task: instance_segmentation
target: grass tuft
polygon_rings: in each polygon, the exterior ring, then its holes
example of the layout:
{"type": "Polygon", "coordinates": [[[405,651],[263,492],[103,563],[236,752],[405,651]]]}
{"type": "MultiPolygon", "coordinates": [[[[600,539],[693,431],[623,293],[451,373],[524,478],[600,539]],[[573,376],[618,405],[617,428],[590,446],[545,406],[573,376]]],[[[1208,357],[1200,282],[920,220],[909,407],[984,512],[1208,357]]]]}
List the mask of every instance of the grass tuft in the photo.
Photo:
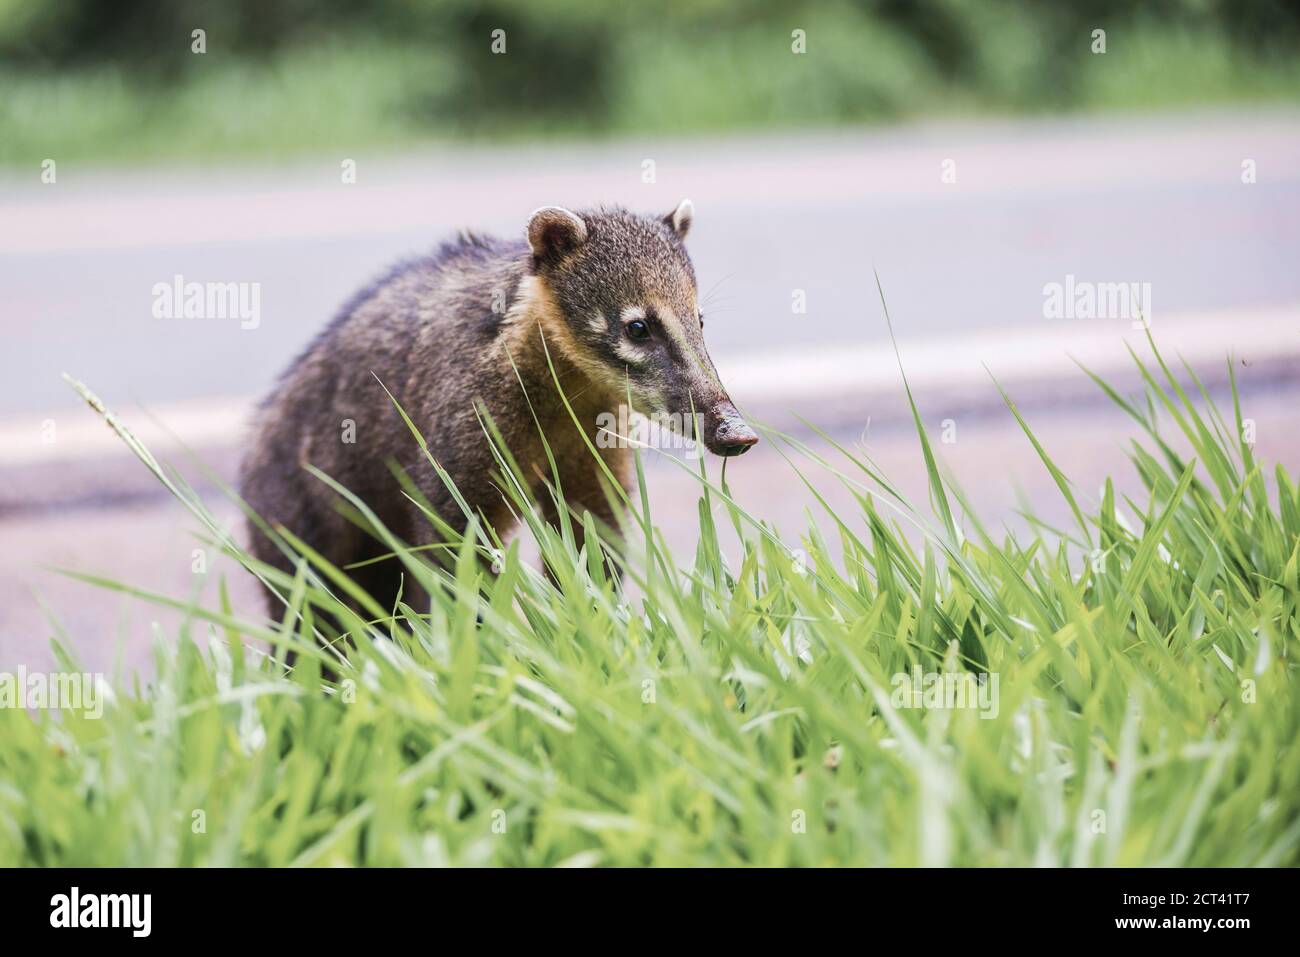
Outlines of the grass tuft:
{"type": "MultiPolygon", "coordinates": [[[[543,574],[479,520],[451,539],[445,564],[379,530],[410,577],[433,592],[429,609],[377,607],[347,577],[285,531],[280,541],[299,558],[292,577],[259,563],[223,532],[197,497],[80,383],[75,387],[204,526],[212,543],[286,596],[282,621],[243,620],[222,596],[213,610],[91,575],[87,582],[186,612],[180,634],[157,643],[155,677],[146,685],[117,682],[102,718],[0,708],[0,865],[1246,865],[1300,864],[1300,701],[1294,689],[1300,586],[1300,495],[1294,478],[1254,461],[1236,400],[1226,419],[1202,391],[1196,402],[1152,345],[1154,362],[1135,357],[1145,379],[1145,402],[1133,403],[1098,381],[1145,431],[1130,453],[1146,499],[1120,501],[1109,481],[1095,506],[1078,496],[1008,397],[1007,403],[1071,507],[1078,536],[1031,521],[1031,538],[994,540],[936,464],[917,414],[935,516],[906,501],[865,454],[830,443],[831,460],[790,435],[768,434],[830,516],[837,541],[813,523],[792,543],[700,470],[700,543],[689,562],[671,554],[656,531],[639,459],[640,496],[619,542],[584,515],[587,554],[577,553],[571,525],[557,532],[538,519],[514,460],[498,447],[499,484],[556,574],[543,574]],[[903,677],[919,674],[986,682],[979,707],[946,708],[900,696],[903,677]],[[357,641],[346,662],[318,647],[313,623],[342,614],[357,641]],[[812,477],[814,470],[854,491],[857,514],[833,514],[812,477]],[[720,543],[721,516],[743,545],[729,556],[720,543]],[[288,673],[277,655],[292,647],[300,658],[288,673]]],[[[373,524],[365,504],[335,484],[340,497],[373,524]]]]}

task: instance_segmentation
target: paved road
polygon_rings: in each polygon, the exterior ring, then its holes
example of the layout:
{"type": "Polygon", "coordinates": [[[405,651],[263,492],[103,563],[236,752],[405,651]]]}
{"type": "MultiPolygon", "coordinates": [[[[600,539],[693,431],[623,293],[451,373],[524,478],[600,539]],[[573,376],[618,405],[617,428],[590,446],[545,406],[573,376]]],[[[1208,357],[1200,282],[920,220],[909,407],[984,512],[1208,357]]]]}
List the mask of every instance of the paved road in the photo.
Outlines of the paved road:
{"type": "Polygon", "coordinates": [[[710,290],[708,334],[716,359],[878,341],[885,335],[870,272],[880,271],[901,334],[912,337],[1044,323],[1042,286],[1071,274],[1086,281],[1151,283],[1153,317],[1242,306],[1271,306],[1300,301],[1300,113],[915,128],[883,132],[444,153],[393,159],[357,155],[357,184],[341,184],[339,156],[282,169],[231,169],[113,174],[60,165],[54,186],[30,177],[0,180],[0,320],[6,344],[0,364],[0,413],[30,418],[75,404],[58,374],[68,369],[117,404],[256,394],[353,290],[396,258],[425,249],[461,225],[513,233],[537,204],[621,202],[639,209],[666,210],[688,194],[699,209],[691,244],[704,290],[710,290]],[[189,280],[261,283],[262,321],[256,330],[241,330],[235,320],[155,319],[151,288],[179,274],[189,280]],[[806,291],[807,314],[790,311],[795,289],[806,291]],[[1242,184],[1241,163],[1255,162],[1257,183],[1242,184]],[[641,182],[646,159],[655,161],[655,183],[641,182]],[[952,159],[957,181],[943,182],[944,161],[952,159]]]}
{"type": "MultiPolygon", "coordinates": [[[[86,668],[111,672],[116,662],[148,673],[155,637],[175,638],[181,625],[180,615],[60,576],[51,567],[75,568],[173,597],[194,597],[209,607],[216,606],[218,578],[225,575],[237,613],[255,618],[262,613],[261,596],[252,578],[230,562],[212,560],[206,577],[193,573],[196,523],[174,499],[158,498],[123,503],[113,508],[74,508],[19,514],[3,522],[5,548],[0,550],[0,672],[23,664],[32,669],[55,666],[48,640],[54,635],[42,602],[69,635],[86,668]]],[[[1028,501],[1039,516],[1060,528],[1070,527],[1071,516],[1052,479],[1008,412],[979,416],[959,415],[954,443],[935,446],[945,466],[958,476],[970,502],[996,536],[1004,526],[1025,530],[1015,511],[1028,501]]],[[[1128,439],[1136,436],[1134,424],[1114,406],[1090,407],[1081,412],[1063,408],[1029,414],[1030,421],[1056,463],[1073,479],[1079,497],[1095,503],[1105,477],[1113,477],[1120,493],[1144,504],[1146,496],[1126,456],[1128,439]]],[[[769,442],[729,465],[727,478],[737,501],[772,524],[793,547],[812,518],[830,543],[839,534],[802,482],[769,442]]],[[[652,512],[676,557],[689,565],[698,532],[698,484],[673,462],[651,453],[646,460],[652,512]]],[[[849,448],[864,443],[874,461],[910,500],[924,507],[928,485],[917,442],[906,421],[837,438],[849,448]]],[[[1283,463],[1293,477],[1300,471],[1300,445],[1295,436],[1294,419],[1300,388],[1250,398],[1244,412],[1257,423],[1259,460],[1283,463]]],[[[822,468],[794,454],[795,461],[839,515],[851,520],[861,512],[849,490],[822,468]]],[[[206,498],[221,521],[240,528],[237,511],[211,492],[206,498]]],[[[848,474],[862,478],[843,458],[816,441],[823,454],[848,474]]],[[[733,560],[738,553],[725,520],[719,522],[725,551],[733,560]]],[[[202,641],[207,632],[196,624],[190,634],[202,641]]],[[[717,459],[710,461],[710,474],[717,480],[717,459]]],[[[139,470],[138,462],[118,463],[139,470]]]]}
{"type": "MultiPolygon", "coordinates": [[[[190,572],[192,541],[180,506],[139,493],[141,472],[92,420],[58,377],[66,369],[91,385],[118,410],[160,409],[228,475],[239,449],[230,421],[357,286],[383,267],[466,224],[511,233],[538,204],[612,202],[665,212],[688,194],[699,210],[691,246],[709,303],[708,339],[722,369],[734,368],[746,402],[796,369],[826,393],[845,390],[845,364],[880,379],[887,371],[869,350],[885,336],[870,270],[879,269],[901,338],[930,341],[906,353],[921,390],[971,381],[993,343],[999,362],[1057,377],[1062,353],[1090,343],[1088,326],[1053,326],[1043,315],[1043,285],[1073,275],[1085,281],[1151,283],[1154,324],[1171,323],[1206,356],[1249,341],[1252,357],[1275,340],[1297,340],[1246,371],[1262,457],[1297,469],[1295,356],[1300,349],[1300,113],[912,128],[874,133],[431,154],[397,160],[358,155],[358,184],[339,184],[339,156],[282,169],[101,172],[60,165],[57,185],[0,177],[0,536],[0,666],[48,663],[51,629],[30,590],[42,592],[93,667],[109,667],[122,637],[129,668],[146,665],[156,617],[174,634],[165,614],[56,577],[38,566],[77,566],[176,596],[201,585],[190,572]],[[234,320],[161,320],[151,315],[152,287],[178,274],[189,280],[261,283],[262,317],[257,330],[241,330],[234,320]],[[61,439],[54,447],[35,440],[47,415],[58,419],[61,439]],[[790,313],[794,289],[806,291],[808,313],[790,313]],[[1258,182],[1241,183],[1241,163],[1254,159],[1258,182]],[[656,183],[641,183],[644,159],[656,160],[656,183]],[[955,160],[956,183],[942,182],[945,159],[955,160]],[[842,359],[834,377],[819,356],[842,359]]],[[[926,412],[958,417],[960,440],[944,456],[994,527],[1015,507],[1013,475],[1029,500],[1053,513],[1054,492],[1007,416],[983,417],[961,389],[926,412]]],[[[1087,490],[1124,467],[1120,450],[1128,426],[1113,413],[1071,411],[1068,400],[1031,417],[1061,465],[1087,490]]],[[[766,445],[739,462],[731,479],[744,500],[791,533],[814,502],[766,445]]],[[[925,485],[911,438],[875,402],[841,438],[853,441],[872,412],[871,453],[920,501],[925,485]]],[[[660,468],[651,484],[658,519],[685,555],[695,528],[695,491],[671,469],[660,468]]],[[[818,389],[784,381],[784,393],[818,404],[818,389]]],[[[251,611],[252,588],[236,574],[236,603],[251,611]]],[[[1096,336],[1113,339],[1128,324],[1098,321],[1096,336]]]]}

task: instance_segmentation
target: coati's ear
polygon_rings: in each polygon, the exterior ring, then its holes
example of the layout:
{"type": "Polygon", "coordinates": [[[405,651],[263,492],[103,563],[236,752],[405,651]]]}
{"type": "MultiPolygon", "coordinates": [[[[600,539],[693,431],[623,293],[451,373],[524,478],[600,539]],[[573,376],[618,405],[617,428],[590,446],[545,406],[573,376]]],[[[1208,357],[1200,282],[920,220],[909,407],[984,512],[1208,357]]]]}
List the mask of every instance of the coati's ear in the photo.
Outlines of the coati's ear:
{"type": "Polygon", "coordinates": [[[530,216],[527,227],[527,239],[535,260],[539,262],[557,263],[565,257],[579,248],[587,240],[587,227],[579,216],[567,209],[556,206],[546,206],[535,210],[530,216]]]}
{"type": "Polygon", "coordinates": [[[690,199],[683,199],[674,211],[666,216],[663,221],[672,229],[679,239],[684,239],[689,231],[694,218],[694,206],[690,199]]]}

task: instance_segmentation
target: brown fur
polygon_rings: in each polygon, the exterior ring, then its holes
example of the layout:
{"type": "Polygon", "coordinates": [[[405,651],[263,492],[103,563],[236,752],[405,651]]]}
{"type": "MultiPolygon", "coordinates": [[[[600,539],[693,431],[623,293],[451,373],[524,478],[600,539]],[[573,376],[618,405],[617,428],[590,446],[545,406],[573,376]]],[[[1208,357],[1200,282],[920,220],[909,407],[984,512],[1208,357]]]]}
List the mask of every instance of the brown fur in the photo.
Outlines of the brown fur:
{"type": "MultiPolygon", "coordinates": [[[[465,235],[432,256],[406,264],[358,295],[289,368],[264,405],[242,473],[241,491],[249,505],[268,522],[286,527],[340,567],[387,551],[340,512],[337,495],[301,467],[309,462],[361,497],[395,535],[414,545],[431,543],[431,525],[400,491],[388,463],[400,465],[443,520],[463,527],[461,510],[427,461],[379,382],[388,388],[426,437],[430,453],[451,475],[464,499],[505,537],[513,519],[493,478],[495,463],[474,411],[481,400],[534,489],[548,520],[556,520],[542,483],[551,477],[537,423],[547,437],[568,503],[616,529],[618,521],[601,486],[597,464],[555,389],[546,353],[588,439],[595,441],[597,416],[623,404],[629,386],[639,400],[677,410],[717,408],[716,428],[733,428],[737,420],[704,350],[697,317],[694,273],[682,242],[686,226],[675,230],[673,216],[648,219],[617,210],[576,214],[539,210],[529,222],[529,244],[465,235]],[[616,352],[626,336],[619,312],[629,304],[658,304],[664,315],[652,362],[631,370],[616,352]],[[346,419],[355,423],[355,444],[341,441],[346,419]],[[598,313],[609,323],[602,335],[590,321],[598,313]]],[[[359,569],[355,577],[383,606],[392,608],[401,580],[399,563],[389,560],[359,569]]],[[[288,572],[293,566],[268,538],[254,531],[252,549],[259,558],[288,572]]],[[[630,450],[612,447],[600,451],[620,482],[628,483],[630,450]]]]}

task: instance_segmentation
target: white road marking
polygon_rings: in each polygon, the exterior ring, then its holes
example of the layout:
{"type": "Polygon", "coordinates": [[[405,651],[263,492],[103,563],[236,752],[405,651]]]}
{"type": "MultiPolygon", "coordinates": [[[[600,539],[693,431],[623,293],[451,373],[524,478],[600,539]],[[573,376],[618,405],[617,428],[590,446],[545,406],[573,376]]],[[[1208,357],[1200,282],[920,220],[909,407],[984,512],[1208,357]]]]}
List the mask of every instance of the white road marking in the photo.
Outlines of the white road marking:
{"type": "MultiPolygon", "coordinates": [[[[902,361],[912,388],[917,392],[991,388],[990,372],[1006,387],[1082,376],[1071,356],[1104,377],[1132,369],[1126,343],[1141,355],[1146,353],[1145,333],[1120,320],[1043,320],[1040,324],[970,332],[966,335],[899,342],[902,361]]],[[[887,343],[851,344],[735,357],[717,365],[730,394],[741,407],[794,405],[850,396],[895,395],[902,391],[896,357],[887,343]]],[[[1177,362],[1180,356],[1199,371],[1223,365],[1229,353],[1246,362],[1294,358],[1300,368],[1300,302],[1268,308],[1249,308],[1181,316],[1156,316],[1151,329],[1166,360],[1177,362]]],[[[195,449],[235,445],[242,441],[255,404],[249,397],[225,397],[161,403],[146,412],[114,407],[137,436],[155,452],[166,455],[180,443],[195,449]]],[[[89,410],[64,410],[53,414],[21,413],[0,424],[0,468],[52,462],[89,460],[121,450],[120,440],[89,410]],[[48,421],[54,424],[54,441],[46,442],[48,421]]]]}

